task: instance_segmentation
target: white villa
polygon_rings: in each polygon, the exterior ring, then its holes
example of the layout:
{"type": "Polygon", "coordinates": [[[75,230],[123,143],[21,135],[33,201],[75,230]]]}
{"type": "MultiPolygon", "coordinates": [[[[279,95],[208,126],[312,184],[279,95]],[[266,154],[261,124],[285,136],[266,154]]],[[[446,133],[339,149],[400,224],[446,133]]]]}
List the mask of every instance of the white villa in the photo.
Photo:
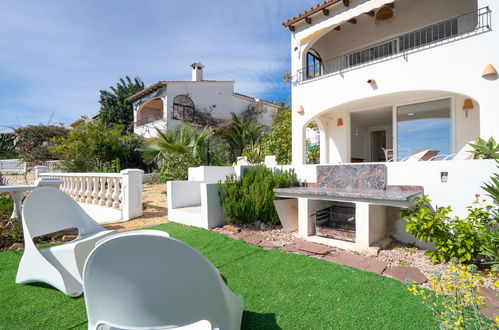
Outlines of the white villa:
{"type": "MultiPolygon", "coordinates": [[[[493,15],[499,12],[499,2],[490,0],[327,0],[282,23],[291,33],[292,113],[293,164],[277,168],[294,168],[303,186],[274,190],[281,199],[275,202],[281,221],[287,221],[285,227],[294,228],[299,236],[313,242],[374,254],[393,240],[424,245],[405,231],[405,221],[401,219],[400,209],[410,207],[419,194],[428,194],[433,206],[452,206],[454,215],[463,216],[477,194],[484,194],[481,187],[497,169],[494,160],[472,159],[468,143],[479,137],[499,139],[499,81],[496,69],[499,65],[499,33],[492,29],[493,15]],[[314,121],[319,129],[320,165],[308,165],[306,158],[306,139],[311,137],[307,126],[314,121]]],[[[217,192],[212,186],[218,180],[223,180],[228,171],[237,173],[241,170],[202,167],[190,170],[188,182],[168,182],[169,216],[171,220],[207,228],[224,223],[217,192]]]]}
{"type": "Polygon", "coordinates": [[[191,122],[196,111],[209,114],[216,118],[229,118],[231,111],[240,116],[243,112],[253,108],[257,114],[257,122],[267,126],[271,126],[273,113],[278,109],[279,105],[275,103],[255,98],[234,92],[234,81],[208,80],[203,79],[203,66],[200,62],[191,64],[192,72],[192,81],[160,81],[131,96],[127,99],[133,103],[134,113],[134,133],[150,138],[156,134],[155,127],[166,129],[170,129],[178,125],[180,121],[191,122]]]}

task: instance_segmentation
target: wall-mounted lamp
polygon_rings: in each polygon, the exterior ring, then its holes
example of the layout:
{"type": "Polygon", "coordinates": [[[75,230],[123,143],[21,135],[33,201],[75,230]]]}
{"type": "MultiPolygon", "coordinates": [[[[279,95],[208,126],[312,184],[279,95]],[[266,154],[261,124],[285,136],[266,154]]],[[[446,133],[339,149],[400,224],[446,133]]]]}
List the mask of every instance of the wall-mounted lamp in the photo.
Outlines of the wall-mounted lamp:
{"type": "Polygon", "coordinates": [[[338,118],[337,123],[337,127],[343,127],[343,122],[342,118],[338,118]]]}
{"type": "Polygon", "coordinates": [[[304,113],[304,107],[302,105],[298,105],[300,106],[297,108],[297,113],[302,114],[304,113]]]}
{"type": "Polygon", "coordinates": [[[494,80],[498,78],[498,73],[494,66],[491,64],[487,64],[482,73],[482,77],[489,80],[494,80]]]}
{"type": "Polygon", "coordinates": [[[374,78],[371,78],[367,80],[367,82],[373,89],[377,89],[378,87],[376,82],[374,78]]]}
{"type": "Polygon", "coordinates": [[[358,136],[359,136],[359,130],[357,127],[355,130],[355,135],[358,136]]]}
{"type": "Polygon", "coordinates": [[[442,182],[448,182],[448,172],[442,172],[440,173],[441,181],[442,182]]]}
{"type": "Polygon", "coordinates": [[[463,110],[465,110],[465,116],[467,119],[468,115],[468,110],[470,110],[474,109],[474,107],[472,99],[468,98],[464,100],[463,106],[463,110]]]}

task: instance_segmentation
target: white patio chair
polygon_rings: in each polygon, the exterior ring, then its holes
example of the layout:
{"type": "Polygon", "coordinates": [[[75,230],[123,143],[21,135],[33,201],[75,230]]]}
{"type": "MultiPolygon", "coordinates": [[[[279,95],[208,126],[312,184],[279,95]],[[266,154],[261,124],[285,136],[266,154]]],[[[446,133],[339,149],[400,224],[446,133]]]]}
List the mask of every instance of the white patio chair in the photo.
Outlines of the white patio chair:
{"type": "Polygon", "coordinates": [[[109,326],[121,329],[159,329],[183,327],[187,329],[201,329],[205,325],[210,329],[231,330],[240,328],[243,309],[243,301],[241,297],[235,296],[225,284],[217,269],[200,253],[186,244],[171,238],[165,232],[150,230],[144,230],[116,234],[101,240],[90,254],[85,264],[83,278],[89,330],[109,326]]]}
{"type": "Polygon", "coordinates": [[[34,190],[25,199],[22,212],[22,220],[25,249],[18,268],[16,279],[16,283],[43,282],[49,284],[69,296],[79,296],[83,293],[82,276],[84,263],[88,255],[94,247],[96,242],[107,235],[112,235],[114,231],[106,230],[95,222],[73,199],[58,189],[51,187],[42,187],[34,190]],[[74,227],[78,229],[78,237],[74,240],[65,244],[38,250],[33,241],[35,237],[74,227]]]}
{"type": "Polygon", "coordinates": [[[394,161],[393,160],[393,149],[387,149],[382,147],[382,149],[384,153],[385,157],[385,161],[388,162],[394,161]]]}
{"type": "Polygon", "coordinates": [[[439,156],[444,158],[440,159],[441,160],[470,160],[474,158],[474,154],[470,152],[475,149],[469,144],[471,143],[475,143],[475,140],[471,140],[463,146],[459,152],[447,155],[438,155],[428,160],[436,160],[439,156]]]}

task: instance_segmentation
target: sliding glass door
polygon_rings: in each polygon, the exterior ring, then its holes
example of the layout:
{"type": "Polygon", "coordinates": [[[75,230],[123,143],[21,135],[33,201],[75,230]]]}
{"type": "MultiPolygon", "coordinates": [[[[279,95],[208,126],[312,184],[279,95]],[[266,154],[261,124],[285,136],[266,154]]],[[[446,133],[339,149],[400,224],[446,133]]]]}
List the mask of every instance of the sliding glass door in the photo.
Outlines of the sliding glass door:
{"type": "Polygon", "coordinates": [[[396,107],[397,135],[397,159],[401,160],[410,156],[420,150],[425,149],[429,150],[425,157],[428,158],[438,155],[447,155],[452,153],[452,131],[451,108],[451,99],[439,100],[396,107]]]}

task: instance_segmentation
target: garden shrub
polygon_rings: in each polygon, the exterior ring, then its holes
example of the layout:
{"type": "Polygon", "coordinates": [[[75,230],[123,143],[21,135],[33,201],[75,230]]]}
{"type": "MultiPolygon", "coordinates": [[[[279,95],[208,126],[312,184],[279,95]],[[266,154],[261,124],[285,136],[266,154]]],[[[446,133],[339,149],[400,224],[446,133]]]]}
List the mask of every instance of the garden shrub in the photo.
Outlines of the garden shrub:
{"type": "Polygon", "coordinates": [[[273,189],[278,188],[297,186],[298,182],[297,176],[293,170],[287,171],[274,171],[262,165],[258,165],[254,167],[245,168],[243,178],[238,178],[234,175],[228,176],[224,183],[219,182],[219,190],[221,201],[222,209],[226,219],[227,223],[252,223],[260,221],[272,226],[279,223],[279,219],[273,203],[276,198],[273,189]]]}
{"type": "Polygon", "coordinates": [[[162,160],[162,164],[160,168],[160,174],[158,180],[159,182],[174,181],[180,181],[188,179],[188,167],[196,167],[202,165],[199,157],[195,157],[190,153],[179,154],[177,153],[171,153],[163,156],[162,160]]]}
{"type": "MultiPolygon", "coordinates": [[[[483,276],[478,272],[476,272],[476,266],[472,265],[467,266],[461,265],[451,265],[448,270],[448,274],[444,275],[437,274],[429,278],[429,283],[434,293],[431,293],[418,287],[414,284],[408,286],[408,288],[414,295],[422,297],[422,304],[426,305],[432,312],[441,329],[493,329],[499,327],[499,316],[495,315],[495,320],[491,321],[486,318],[481,314],[480,309],[486,307],[485,298],[484,296],[479,295],[480,287],[484,285],[483,276]]],[[[488,275],[493,282],[495,287],[499,287],[499,282],[496,274],[491,271],[488,275]]]]}
{"type": "Polygon", "coordinates": [[[292,139],[291,126],[292,116],[291,107],[282,105],[274,115],[272,128],[269,131],[264,133],[262,137],[262,144],[265,155],[275,155],[278,164],[291,164],[292,156],[292,139]]]}
{"type": "Polygon", "coordinates": [[[64,137],[69,133],[64,127],[48,125],[28,125],[28,126],[16,129],[15,133],[17,137],[16,149],[17,149],[20,157],[27,163],[31,165],[37,165],[42,162],[49,160],[58,159],[50,150],[59,142],[58,138],[64,137]]]}
{"type": "Polygon", "coordinates": [[[468,214],[465,218],[451,217],[450,214],[452,210],[450,206],[444,207],[438,207],[434,211],[430,205],[431,200],[425,195],[418,198],[415,207],[402,211],[402,215],[407,222],[406,230],[419,240],[429,241],[435,243],[435,250],[425,252],[425,255],[429,256],[432,262],[441,262],[448,261],[452,258],[456,258],[460,263],[475,263],[479,264],[490,263],[498,263],[497,259],[494,260],[489,257],[484,249],[491,240],[494,232],[497,234],[498,226],[497,222],[492,216],[492,206],[483,207],[477,194],[473,205],[468,207],[468,214]]]}

